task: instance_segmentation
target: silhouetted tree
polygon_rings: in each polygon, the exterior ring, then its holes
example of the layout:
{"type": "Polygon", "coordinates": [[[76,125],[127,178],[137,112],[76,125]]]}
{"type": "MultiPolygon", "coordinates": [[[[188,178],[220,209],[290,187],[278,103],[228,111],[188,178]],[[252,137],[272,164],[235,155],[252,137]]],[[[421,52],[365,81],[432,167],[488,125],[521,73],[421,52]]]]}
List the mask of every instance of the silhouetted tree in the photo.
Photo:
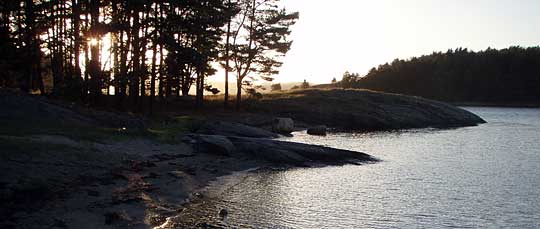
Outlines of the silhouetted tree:
{"type": "Polygon", "coordinates": [[[205,91],[215,93],[220,92],[206,81],[206,77],[215,73],[214,62],[223,61],[227,73],[233,70],[238,73],[239,81],[246,86],[256,77],[269,80],[281,63],[278,59],[287,52],[291,43],[287,38],[290,32],[289,28],[298,17],[297,13],[289,13],[277,7],[277,0],[194,0],[182,1],[160,0],[38,0],[10,0],[0,2],[0,68],[0,87],[16,87],[29,92],[39,89],[42,94],[46,92],[94,103],[104,94],[115,94],[119,105],[123,104],[128,97],[131,105],[142,112],[148,103],[151,112],[156,95],[161,99],[181,95],[187,96],[194,85],[197,104],[201,105],[205,91]],[[45,88],[44,81],[52,81],[51,88],[45,88]],[[148,95],[149,100],[142,99],[148,95]]]}
{"type": "Polygon", "coordinates": [[[310,85],[304,78],[304,80],[300,87],[303,89],[306,89],[310,87],[310,85]]]}
{"type": "Polygon", "coordinates": [[[357,82],[359,78],[359,74],[357,73],[349,73],[347,70],[343,75],[343,77],[340,83],[343,88],[349,88],[354,87],[356,82],[357,82]]]}
{"type": "Polygon", "coordinates": [[[289,13],[284,9],[279,9],[276,4],[279,0],[244,0],[238,2],[241,10],[235,21],[234,35],[232,39],[231,52],[230,56],[234,63],[233,68],[236,72],[237,95],[236,96],[236,108],[240,109],[242,90],[244,86],[249,87],[257,77],[265,80],[272,81],[272,75],[279,73],[277,68],[283,65],[279,58],[286,54],[290,49],[292,42],[287,39],[290,32],[290,26],[294,24],[300,15],[297,12],[289,13]]]}
{"type": "Polygon", "coordinates": [[[282,90],[281,84],[279,83],[275,84],[272,84],[271,87],[271,91],[278,91],[282,90]]]}

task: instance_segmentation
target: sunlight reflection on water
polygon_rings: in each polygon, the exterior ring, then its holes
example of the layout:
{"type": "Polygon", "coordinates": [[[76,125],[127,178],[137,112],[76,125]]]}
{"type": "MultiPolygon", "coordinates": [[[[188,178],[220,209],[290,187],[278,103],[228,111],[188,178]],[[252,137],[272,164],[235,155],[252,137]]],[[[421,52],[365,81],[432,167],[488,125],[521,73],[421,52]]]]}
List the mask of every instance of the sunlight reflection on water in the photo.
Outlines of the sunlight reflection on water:
{"type": "Polygon", "coordinates": [[[499,227],[538,228],[540,224],[540,109],[482,108],[467,108],[487,120],[488,124],[475,127],[442,130],[428,129],[394,132],[360,133],[339,133],[321,137],[296,132],[294,137],[283,140],[309,143],[365,152],[383,160],[379,163],[357,166],[343,166],[308,169],[295,169],[284,171],[262,171],[245,175],[230,187],[208,201],[187,211],[199,220],[235,227],[312,228],[351,228],[456,227],[460,228],[499,227]],[[220,208],[229,209],[230,215],[224,222],[212,215],[220,208]]]}

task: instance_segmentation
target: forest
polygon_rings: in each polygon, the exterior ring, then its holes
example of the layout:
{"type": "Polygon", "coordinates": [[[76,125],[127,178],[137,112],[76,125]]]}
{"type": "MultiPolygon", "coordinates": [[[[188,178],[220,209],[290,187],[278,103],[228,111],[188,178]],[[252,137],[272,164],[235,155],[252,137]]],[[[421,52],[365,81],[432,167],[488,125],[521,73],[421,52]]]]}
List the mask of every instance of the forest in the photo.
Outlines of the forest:
{"type": "Polygon", "coordinates": [[[392,62],[371,69],[366,76],[360,78],[359,74],[346,72],[340,85],[347,88],[364,88],[374,90],[419,96],[443,101],[461,103],[507,104],[512,105],[540,104],[540,47],[510,47],[500,50],[489,48],[483,51],[476,52],[463,48],[459,48],[445,52],[437,52],[419,57],[414,57],[407,60],[396,59],[392,62]]]}
{"type": "MultiPolygon", "coordinates": [[[[120,105],[128,104],[127,109],[135,108],[139,111],[151,111],[154,101],[181,96],[188,96],[193,87],[196,95],[194,100],[198,106],[202,105],[205,91],[219,93],[205,78],[215,74],[218,68],[224,69],[224,78],[227,83],[232,76],[238,86],[236,107],[240,106],[243,90],[250,92],[255,80],[272,80],[282,63],[281,59],[291,47],[292,42],[288,39],[290,28],[300,16],[297,12],[289,12],[280,6],[277,0],[90,0],[12,0],[0,2],[0,87],[15,88],[28,93],[57,96],[90,104],[98,103],[105,97],[111,97],[120,105]]],[[[225,107],[231,101],[227,87],[225,93],[225,107]]]]}

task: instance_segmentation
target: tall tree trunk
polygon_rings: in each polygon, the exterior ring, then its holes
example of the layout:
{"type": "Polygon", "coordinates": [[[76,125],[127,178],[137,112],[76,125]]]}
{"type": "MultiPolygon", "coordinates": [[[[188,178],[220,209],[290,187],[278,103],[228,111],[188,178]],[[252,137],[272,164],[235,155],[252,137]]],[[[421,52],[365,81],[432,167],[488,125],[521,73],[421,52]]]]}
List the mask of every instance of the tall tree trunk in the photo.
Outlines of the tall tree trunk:
{"type": "Polygon", "coordinates": [[[120,70],[119,74],[120,80],[119,78],[120,90],[120,97],[122,98],[126,97],[127,93],[128,75],[128,71],[129,69],[127,57],[128,57],[128,52],[130,48],[131,44],[131,38],[129,30],[125,33],[127,34],[127,39],[124,43],[124,33],[122,30],[120,33],[120,70]]]}
{"type": "Polygon", "coordinates": [[[60,77],[58,61],[59,49],[58,45],[59,43],[59,38],[58,21],[57,23],[58,17],[58,10],[56,5],[55,4],[51,4],[50,8],[52,20],[52,25],[54,26],[51,30],[52,34],[51,41],[52,43],[51,48],[52,46],[50,58],[51,60],[51,69],[53,80],[53,93],[55,93],[59,90],[61,81],[60,77]]]}
{"type": "MultiPolygon", "coordinates": [[[[85,66],[84,79],[82,90],[82,96],[84,101],[88,102],[88,96],[90,88],[89,89],[90,71],[90,61],[89,44],[88,41],[84,47],[84,62],[85,66]]],[[[88,11],[85,12],[84,31],[88,31],[88,30],[90,26],[89,15],[88,11]]],[[[88,2],[86,2],[88,7],[88,2]]]]}
{"type": "MultiPolygon", "coordinates": [[[[225,82],[224,107],[228,109],[229,91],[229,55],[230,41],[230,37],[231,23],[232,19],[230,18],[228,19],[227,28],[226,40],[225,51],[225,82]]],[[[231,0],[228,1],[229,7],[231,7],[231,0]]]]}
{"type": "MultiPolygon", "coordinates": [[[[151,72],[150,93],[150,104],[149,102],[150,110],[150,115],[151,113],[152,115],[155,96],[156,78],[156,71],[157,51],[157,41],[158,39],[157,28],[154,28],[154,33],[152,45],[152,53],[151,68],[151,72]]],[[[154,20],[156,27],[158,24],[158,20],[157,5],[156,3],[156,7],[154,10],[154,20]]]]}
{"type": "Polygon", "coordinates": [[[60,18],[59,22],[60,26],[60,39],[61,41],[58,45],[60,49],[60,61],[62,80],[62,86],[65,86],[66,77],[69,82],[69,78],[71,78],[71,75],[66,72],[69,68],[66,66],[68,66],[67,62],[68,62],[70,58],[69,57],[68,59],[66,54],[68,49],[68,42],[66,24],[66,10],[65,2],[61,1],[59,5],[60,5],[60,18]]]}
{"type": "Polygon", "coordinates": [[[157,49],[157,44],[153,44],[153,50],[151,68],[151,73],[150,92],[150,104],[149,102],[150,109],[150,113],[152,113],[153,105],[155,97],[156,89],[155,91],[156,83],[156,69],[157,49]]]}
{"type": "Polygon", "coordinates": [[[119,46],[120,42],[119,41],[118,34],[116,33],[112,33],[111,36],[111,42],[112,46],[111,49],[111,53],[113,60],[111,65],[112,71],[112,75],[114,78],[113,82],[114,90],[114,96],[118,95],[120,88],[120,86],[118,82],[119,80],[119,63],[118,65],[119,59],[119,46]]]}
{"type": "Polygon", "coordinates": [[[129,29],[125,32],[122,29],[119,33],[119,49],[118,51],[120,56],[119,59],[119,70],[117,83],[119,84],[118,101],[119,107],[124,110],[124,99],[126,98],[128,85],[128,72],[129,68],[127,59],[131,40],[130,31],[129,29]],[[126,39],[124,39],[124,32],[126,35],[126,39]]]}
{"type": "MultiPolygon", "coordinates": [[[[179,78],[180,80],[181,78],[180,85],[181,93],[183,97],[187,97],[189,96],[189,92],[192,85],[192,82],[191,73],[190,69],[184,69],[179,78]]],[[[198,81],[197,82],[198,77],[197,76],[196,83],[197,84],[198,81]]],[[[197,85],[196,84],[196,91],[197,93],[197,85]]]]}
{"type": "Polygon", "coordinates": [[[165,72],[164,57],[165,59],[164,53],[164,49],[162,44],[160,44],[160,55],[159,74],[159,86],[158,93],[161,101],[162,100],[164,99],[164,94],[163,87],[164,89],[163,80],[166,76],[165,77],[165,72]]]}
{"type": "Polygon", "coordinates": [[[133,13],[133,23],[132,30],[131,34],[133,38],[132,47],[132,56],[133,70],[130,79],[129,93],[132,100],[134,106],[137,103],[139,91],[140,67],[140,39],[139,34],[140,26],[139,17],[139,13],[136,9],[133,13]]]}
{"type": "MultiPolygon", "coordinates": [[[[111,33],[111,53],[113,60],[112,65],[112,75],[114,78],[113,82],[114,88],[114,97],[119,98],[121,93],[120,92],[121,89],[120,84],[120,63],[119,65],[120,58],[121,46],[122,35],[122,31],[118,31],[111,33]]],[[[118,4],[112,1],[111,10],[112,23],[116,24],[120,24],[118,8],[118,4]]]]}
{"type": "MultiPolygon", "coordinates": [[[[165,89],[165,95],[166,97],[170,97],[172,94],[172,77],[173,79],[172,73],[167,70],[166,78],[165,89]]],[[[166,66],[170,68],[172,66],[166,66]]]]}
{"type": "MultiPolygon", "coordinates": [[[[139,102],[139,110],[141,110],[142,112],[143,106],[144,98],[146,95],[146,86],[147,74],[146,57],[147,45],[148,41],[147,37],[148,31],[148,27],[147,25],[143,25],[143,31],[141,43],[142,48],[141,55],[141,67],[140,78],[141,76],[140,85],[140,94],[141,98],[139,102]]],[[[146,21],[149,17],[150,5],[152,4],[149,4],[145,6],[145,14],[144,12],[143,17],[142,21],[146,21]]]]}
{"type": "Polygon", "coordinates": [[[81,72],[79,59],[81,42],[80,33],[80,17],[81,9],[80,2],[74,0],[73,3],[73,16],[72,21],[74,45],[73,49],[74,57],[74,64],[73,77],[77,80],[75,81],[79,81],[81,77],[81,72]]]}
{"type": "MultiPolygon", "coordinates": [[[[240,69],[239,71],[238,69],[237,82],[237,94],[236,109],[239,110],[240,108],[241,102],[241,98],[242,82],[243,80],[246,76],[250,68],[251,62],[250,60],[245,68],[243,74],[240,69]]],[[[252,4],[250,19],[250,28],[253,28],[255,18],[256,6],[256,0],[253,0],[252,4]]],[[[251,49],[253,42],[253,30],[251,29],[249,33],[249,40],[248,49],[252,50],[251,49]]],[[[251,58],[251,53],[249,58],[251,58]]]]}
{"type": "MultiPolygon", "coordinates": [[[[159,86],[158,93],[161,101],[164,97],[163,86],[164,88],[163,82],[164,77],[165,79],[165,69],[164,58],[165,60],[163,43],[160,43],[160,52],[159,75],[159,86]]],[[[164,23],[160,21],[164,19],[164,5],[160,3],[159,7],[160,11],[159,21],[160,27],[159,25],[159,30],[160,37],[164,35],[163,31],[164,23]]]]}
{"type": "Polygon", "coordinates": [[[38,40],[36,40],[35,45],[35,63],[34,70],[36,75],[35,76],[38,86],[41,95],[45,95],[46,93],[42,76],[41,61],[42,55],[40,49],[40,45],[38,40]]]}
{"type": "Polygon", "coordinates": [[[102,79],[101,74],[100,51],[100,31],[98,31],[99,23],[99,12],[100,0],[92,0],[90,5],[91,21],[91,29],[92,39],[96,39],[98,41],[97,44],[93,44],[91,47],[91,51],[90,72],[90,89],[94,102],[97,102],[101,93],[101,81],[102,79]]]}
{"type": "Polygon", "coordinates": [[[241,103],[242,91],[242,80],[237,77],[236,86],[237,86],[236,103],[236,110],[240,110],[241,103]]]}
{"type": "Polygon", "coordinates": [[[24,35],[25,45],[25,49],[28,63],[29,63],[30,67],[26,69],[26,80],[24,88],[27,92],[31,92],[34,87],[33,82],[35,78],[36,60],[35,56],[37,51],[35,44],[37,41],[34,39],[36,38],[34,28],[35,22],[34,5],[33,0],[25,0],[25,9],[24,7],[25,15],[25,23],[26,27],[25,28],[26,32],[24,35]]]}
{"type": "Polygon", "coordinates": [[[198,69],[197,71],[196,88],[196,104],[199,108],[203,106],[204,90],[204,73],[202,70],[198,69]]]}

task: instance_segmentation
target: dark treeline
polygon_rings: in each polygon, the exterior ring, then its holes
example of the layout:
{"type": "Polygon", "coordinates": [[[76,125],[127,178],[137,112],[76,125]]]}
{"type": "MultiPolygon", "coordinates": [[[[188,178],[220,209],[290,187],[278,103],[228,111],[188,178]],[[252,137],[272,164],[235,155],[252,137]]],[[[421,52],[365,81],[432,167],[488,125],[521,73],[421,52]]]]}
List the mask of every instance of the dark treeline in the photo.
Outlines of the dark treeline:
{"type": "Polygon", "coordinates": [[[498,50],[489,48],[485,51],[475,52],[460,48],[443,53],[439,52],[407,60],[396,59],[391,63],[382,65],[372,69],[365,77],[361,77],[357,74],[345,73],[344,78],[341,83],[343,87],[364,88],[380,91],[412,95],[452,102],[463,102],[513,104],[540,104],[540,47],[527,48],[511,47],[506,49],[498,50]]]}
{"type": "MultiPolygon", "coordinates": [[[[230,71],[236,77],[238,88],[249,88],[257,76],[268,81],[281,65],[280,58],[290,49],[291,41],[287,40],[291,26],[298,19],[298,13],[289,13],[277,5],[279,0],[113,0],[10,0],[0,2],[0,87],[18,88],[27,92],[58,95],[92,103],[98,102],[103,95],[115,95],[119,104],[129,103],[143,110],[142,103],[152,105],[155,96],[163,100],[176,96],[187,96],[191,88],[195,87],[197,104],[202,104],[204,91],[219,92],[204,79],[216,73],[216,62],[224,67],[228,80],[230,71]]],[[[238,107],[243,89],[238,89],[238,107]]],[[[228,90],[225,95],[228,101],[228,90]]]]}

